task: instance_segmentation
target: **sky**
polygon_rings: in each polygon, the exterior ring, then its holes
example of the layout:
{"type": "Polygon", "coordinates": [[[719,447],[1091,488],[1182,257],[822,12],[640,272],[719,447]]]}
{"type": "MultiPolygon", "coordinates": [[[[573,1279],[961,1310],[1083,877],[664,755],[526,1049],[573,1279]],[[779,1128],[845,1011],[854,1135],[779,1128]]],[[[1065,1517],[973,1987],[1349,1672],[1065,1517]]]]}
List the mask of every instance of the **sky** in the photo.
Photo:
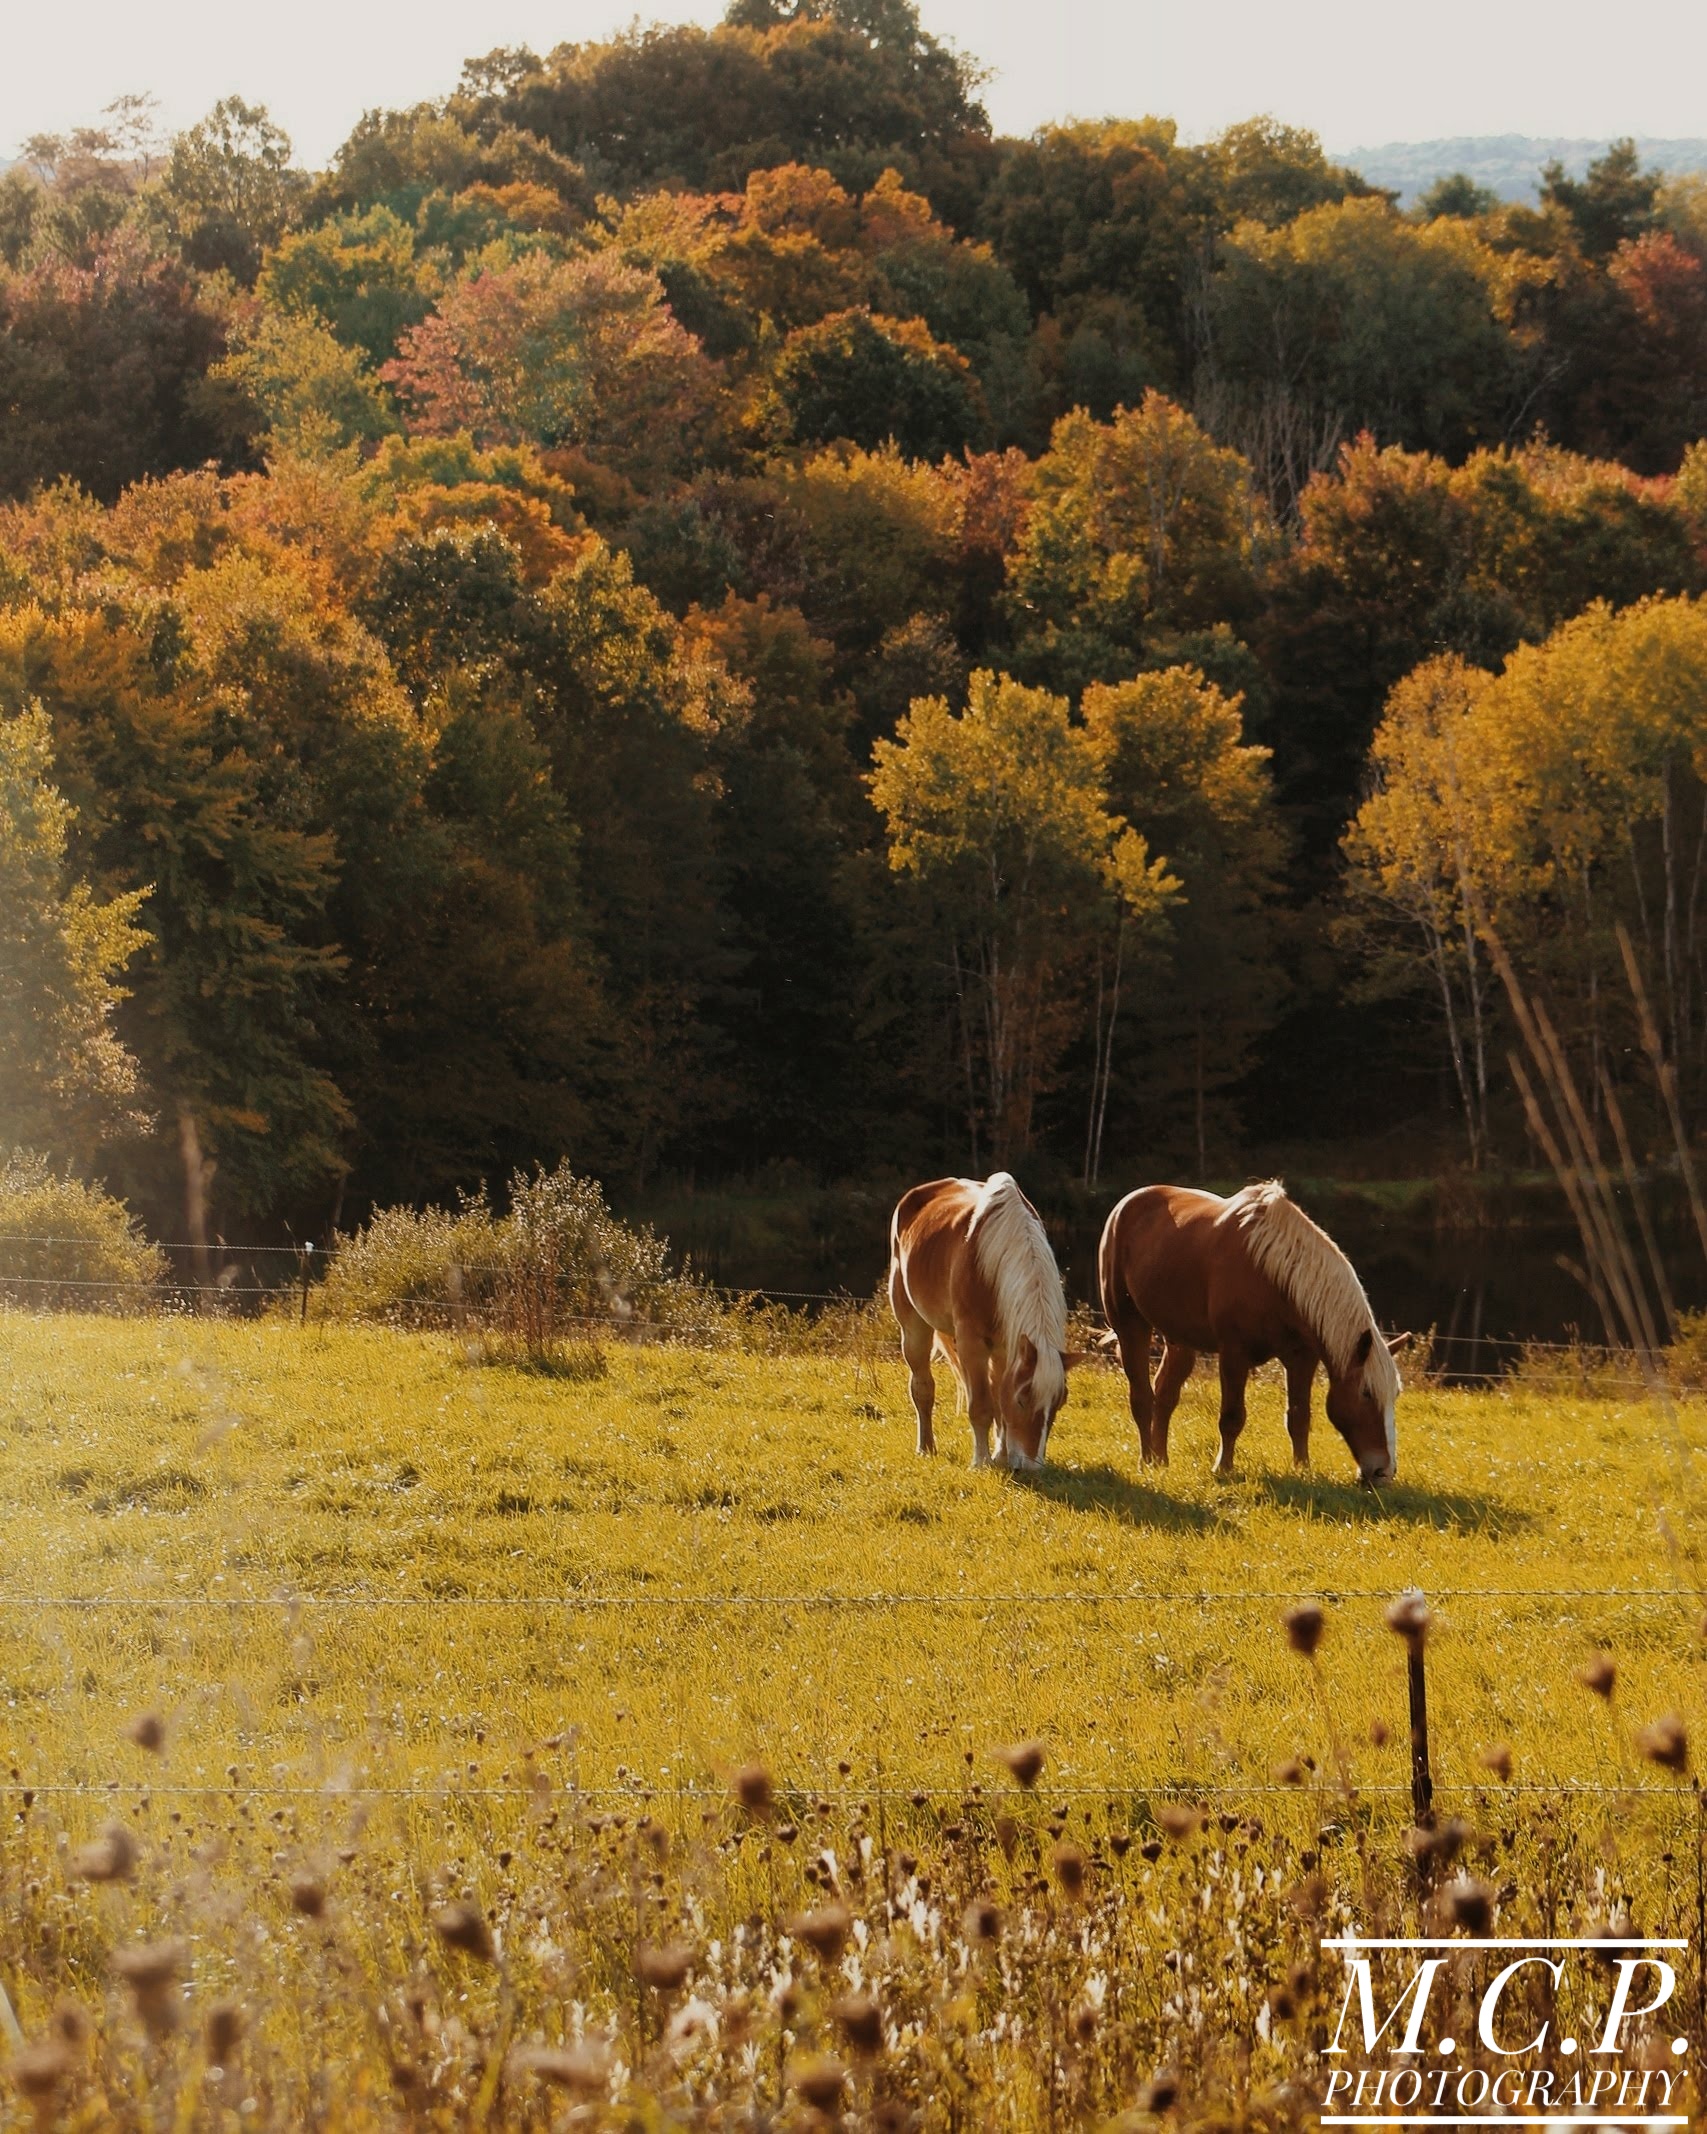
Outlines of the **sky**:
{"type": "MultiPolygon", "coordinates": [[[[1459,135],[1515,133],[1548,137],[1707,136],[1707,6],[1667,0],[1552,0],[1443,0],[1405,11],[1379,0],[1177,0],[921,0],[924,23],[991,70],[984,97],[998,131],[1020,134],[1060,117],[1169,114],[1193,140],[1261,111],[1317,131],[1330,150],[1459,135]]],[[[366,107],[440,96],[454,86],[463,57],[507,44],[551,45],[600,37],[631,18],[630,0],[304,0],[271,7],[244,0],[80,0],[76,7],[0,0],[0,160],[13,155],[26,135],[91,122],[112,97],[137,90],[158,96],[168,126],[186,125],[228,92],[268,105],[308,164],[323,162],[366,107]]],[[[644,19],[713,22],[721,0],[659,0],[644,19]]]]}

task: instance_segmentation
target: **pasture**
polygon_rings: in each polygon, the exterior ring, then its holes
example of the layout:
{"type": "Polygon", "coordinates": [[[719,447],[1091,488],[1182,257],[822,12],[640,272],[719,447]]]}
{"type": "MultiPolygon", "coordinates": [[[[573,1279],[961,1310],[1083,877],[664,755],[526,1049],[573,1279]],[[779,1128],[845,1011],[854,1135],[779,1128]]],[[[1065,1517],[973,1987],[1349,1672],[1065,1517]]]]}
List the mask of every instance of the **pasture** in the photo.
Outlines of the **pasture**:
{"type": "Polygon", "coordinates": [[[1640,1397],[1412,1390],[1400,1405],[1398,1483],[1371,1494],[1318,1414],[1312,1474],[1293,1473],[1273,1374],[1255,1383],[1237,1478],[1212,1480],[1214,1380],[1187,1386],[1168,1470],[1142,1470],[1117,1373],[1079,1372],[1039,1475],[976,1474],[943,1371],[935,1461],[916,1457],[904,1368],[891,1342],[830,1356],[614,1346],[552,1376],[474,1363],[451,1339],[348,1328],[9,1315],[0,1321],[0,1517],[7,1540],[0,1612],[0,1974],[42,2081],[5,2108],[85,2126],[700,2125],[1014,2127],[1176,2122],[1307,2124],[1336,1995],[1314,1954],[1325,1921],[1411,1932],[1442,1886],[1413,1862],[1403,1650],[1382,1609],[1406,1585],[1426,1591],[1437,1809],[1464,1821],[1459,1857],[1508,1932],[1699,1929],[1700,1794],[1635,1744],[1661,1713],[1705,1741],[1700,1545],[1707,1407],[1640,1397]],[[1316,1658],[1292,1649],[1281,1616],[1302,1598],[1326,1606],[1316,1658]],[[1033,1740],[1047,1760],[1028,1791],[991,1750],[1033,1740]],[[110,1876],[83,1848],[116,1822],[136,1849],[110,1876]],[[1616,1664],[1610,1699],[1576,1679],[1599,1652],[1616,1664]],[[136,1946],[165,1950],[163,1987],[136,1981],[136,1946]]]}

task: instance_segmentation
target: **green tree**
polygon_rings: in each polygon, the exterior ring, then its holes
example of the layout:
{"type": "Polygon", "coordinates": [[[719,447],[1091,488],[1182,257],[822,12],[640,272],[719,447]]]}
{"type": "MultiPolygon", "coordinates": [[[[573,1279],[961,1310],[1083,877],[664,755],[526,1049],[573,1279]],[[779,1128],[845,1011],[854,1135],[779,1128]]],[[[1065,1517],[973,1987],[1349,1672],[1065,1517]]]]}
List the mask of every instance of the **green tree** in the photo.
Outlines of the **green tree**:
{"type": "Polygon", "coordinates": [[[909,458],[934,459],[957,452],[976,440],[986,421],[980,395],[966,358],[933,337],[921,321],[897,321],[852,308],[790,333],[775,366],[773,386],[786,438],[805,445],[844,441],[868,451],[889,442],[909,458]]]}
{"type": "Polygon", "coordinates": [[[1495,295],[1499,269],[1470,224],[1447,218],[1420,225],[1399,217],[1385,200],[1359,199],[1313,209],[1277,229],[1243,224],[1228,241],[1208,301],[1208,332],[1197,397],[1217,435],[1246,452],[1278,513],[1292,513],[1310,475],[1331,465],[1342,444],[1366,430],[1382,443],[1434,450],[1453,458],[1502,434],[1519,376],[1519,356],[1495,295]]]}
{"type": "Polygon", "coordinates": [[[86,1163],[102,1141],[139,1126],[137,1064],[117,1034],[113,1017],[123,994],[119,978],[146,938],[134,922],[148,892],[141,890],[99,903],[84,882],[66,880],[72,811],[54,784],[50,722],[38,707],[0,718],[0,1148],[31,1148],[86,1163]]]}
{"type": "Polygon", "coordinates": [[[430,313],[440,283],[433,263],[418,258],[413,227],[384,205],[348,214],[285,237],[268,259],[256,285],[263,300],[278,310],[318,317],[346,345],[360,350],[377,366],[392,357],[402,337],[430,313]]]}
{"type": "Polygon", "coordinates": [[[1583,180],[1573,180],[1556,160],[1544,167],[1541,190],[1543,202],[1561,210],[1570,222],[1586,257],[1605,262],[1624,242],[1644,235],[1653,225],[1660,174],[1642,170],[1634,142],[1629,137],[1612,143],[1604,155],[1591,163],[1583,180]]]}
{"type": "Polygon", "coordinates": [[[236,337],[232,351],[210,369],[210,381],[234,388],[243,402],[236,415],[237,434],[250,437],[264,430],[277,450],[318,453],[377,440],[400,427],[384,392],[357,350],[348,347],[312,315],[264,308],[236,337]]]}
{"type": "Polygon", "coordinates": [[[205,118],[176,137],[164,169],[147,197],[150,216],[192,265],[202,271],[226,270],[245,285],[253,284],[264,254],[278,243],[299,212],[308,184],[307,175],[292,166],[292,142],[262,106],[251,106],[236,96],[222,99],[205,118]]]}

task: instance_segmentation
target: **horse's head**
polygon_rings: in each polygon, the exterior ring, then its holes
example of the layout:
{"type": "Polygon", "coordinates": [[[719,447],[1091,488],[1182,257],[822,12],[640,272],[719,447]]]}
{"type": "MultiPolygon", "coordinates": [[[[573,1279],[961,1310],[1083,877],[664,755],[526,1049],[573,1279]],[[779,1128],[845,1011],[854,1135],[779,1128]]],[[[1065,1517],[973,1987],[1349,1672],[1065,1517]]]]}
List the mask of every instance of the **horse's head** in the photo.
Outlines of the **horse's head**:
{"type": "MultiPolygon", "coordinates": [[[[1393,1482],[1397,1472],[1396,1405],[1400,1384],[1396,1369],[1375,1356],[1375,1343],[1381,1338],[1371,1326],[1364,1331],[1343,1370],[1330,1372],[1325,1406],[1328,1418],[1345,1440],[1358,1466],[1361,1483],[1371,1487],[1393,1482]]],[[[1413,1337],[1407,1332],[1386,1341],[1388,1355],[1396,1355],[1410,1346],[1413,1337]]]]}
{"type": "Polygon", "coordinates": [[[1067,1372],[1082,1359],[1082,1352],[1057,1350],[1042,1355],[1029,1337],[1022,1337],[997,1384],[997,1401],[1002,1427],[1004,1458],[1009,1468],[1035,1468],[1043,1464],[1052,1425],[1067,1397],[1067,1372]]]}

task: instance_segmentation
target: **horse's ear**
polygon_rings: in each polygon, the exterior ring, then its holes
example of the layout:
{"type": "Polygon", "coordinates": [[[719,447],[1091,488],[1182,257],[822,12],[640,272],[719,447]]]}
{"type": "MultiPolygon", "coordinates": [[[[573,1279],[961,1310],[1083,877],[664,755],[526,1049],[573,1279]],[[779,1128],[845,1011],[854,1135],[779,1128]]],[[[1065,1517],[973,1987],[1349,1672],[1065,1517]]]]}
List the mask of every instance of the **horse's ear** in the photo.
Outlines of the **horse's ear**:
{"type": "Polygon", "coordinates": [[[1372,1352],[1374,1341],[1374,1329],[1371,1327],[1364,1330],[1353,1352],[1353,1363],[1360,1367],[1366,1364],[1372,1352]]]}
{"type": "Polygon", "coordinates": [[[1092,1352],[1083,1349],[1063,1351],[1061,1355],[1063,1371],[1070,1371],[1078,1365],[1088,1360],[1092,1352]]]}
{"type": "Polygon", "coordinates": [[[1387,1345],[1390,1353],[1396,1356],[1414,1348],[1418,1336],[1412,1331],[1404,1331],[1387,1338],[1387,1345]]]}

